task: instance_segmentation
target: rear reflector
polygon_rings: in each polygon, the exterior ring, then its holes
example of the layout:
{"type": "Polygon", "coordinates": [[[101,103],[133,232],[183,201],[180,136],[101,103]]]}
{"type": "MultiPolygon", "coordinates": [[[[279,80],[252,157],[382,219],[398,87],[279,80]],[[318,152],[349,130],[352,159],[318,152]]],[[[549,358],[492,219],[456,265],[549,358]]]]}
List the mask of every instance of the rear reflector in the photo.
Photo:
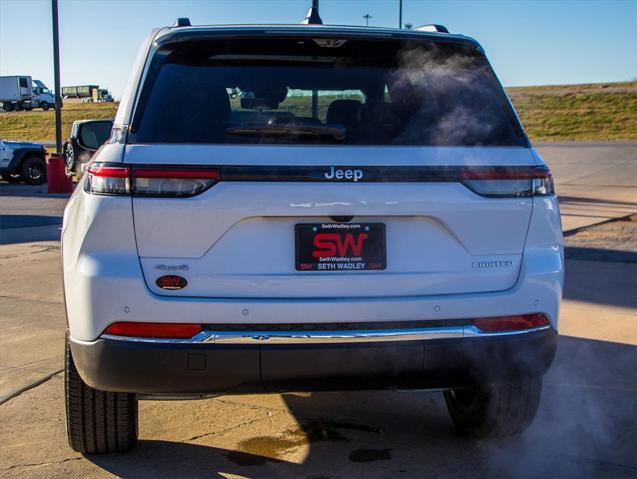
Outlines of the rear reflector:
{"type": "Polygon", "coordinates": [[[482,331],[491,333],[500,332],[516,331],[549,326],[550,324],[547,318],[542,314],[532,314],[530,315],[522,315],[501,317],[485,318],[481,318],[473,320],[473,325],[482,331]]]}
{"type": "Polygon", "coordinates": [[[201,325],[197,324],[164,323],[122,322],[118,322],[109,325],[103,333],[106,334],[121,336],[151,338],[164,338],[187,339],[191,338],[202,331],[201,325]]]}

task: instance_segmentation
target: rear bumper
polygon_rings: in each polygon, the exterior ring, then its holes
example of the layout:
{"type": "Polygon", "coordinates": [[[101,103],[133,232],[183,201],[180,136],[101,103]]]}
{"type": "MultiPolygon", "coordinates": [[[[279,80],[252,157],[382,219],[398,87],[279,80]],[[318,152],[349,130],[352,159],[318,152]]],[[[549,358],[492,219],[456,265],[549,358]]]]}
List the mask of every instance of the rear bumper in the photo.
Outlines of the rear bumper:
{"type": "Polygon", "coordinates": [[[350,343],[288,344],[246,344],[158,342],[144,342],[107,338],[89,342],[71,339],[71,349],[76,366],[86,384],[100,390],[159,395],[222,394],[273,391],[298,391],[412,388],[450,388],[468,386],[476,383],[544,374],[552,364],[557,345],[557,333],[551,328],[537,331],[488,337],[463,337],[439,339],[350,343]]]}

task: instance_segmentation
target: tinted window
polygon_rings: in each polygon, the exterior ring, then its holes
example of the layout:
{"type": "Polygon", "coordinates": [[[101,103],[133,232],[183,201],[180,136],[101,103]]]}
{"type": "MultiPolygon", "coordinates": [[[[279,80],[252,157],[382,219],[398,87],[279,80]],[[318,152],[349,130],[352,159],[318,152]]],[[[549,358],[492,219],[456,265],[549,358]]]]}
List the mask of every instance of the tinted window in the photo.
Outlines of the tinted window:
{"type": "Polygon", "coordinates": [[[80,125],[79,136],[80,143],[87,148],[96,149],[103,144],[104,144],[109,137],[112,127],[112,123],[109,121],[102,121],[98,122],[93,122],[85,123],[80,125]]]}
{"type": "Polygon", "coordinates": [[[228,40],[185,42],[164,49],[154,57],[134,118],[128,142],[136,143],[318,143],[360,145],[439,145],[449,146],[472,145],[526,146],[526,140],[508,101],[483,54],[472,43],[383,40],[349,40],[339,47],[327,47],[312,39],[228,40]]]}

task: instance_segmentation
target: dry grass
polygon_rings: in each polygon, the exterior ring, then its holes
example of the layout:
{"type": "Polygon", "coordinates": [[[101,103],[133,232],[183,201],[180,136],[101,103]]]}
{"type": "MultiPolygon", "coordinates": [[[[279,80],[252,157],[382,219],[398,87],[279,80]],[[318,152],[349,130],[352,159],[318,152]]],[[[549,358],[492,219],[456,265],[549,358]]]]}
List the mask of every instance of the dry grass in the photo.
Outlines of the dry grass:
{"type": "Polygon", "coordinates": [[[637,140],[637,91],[627,92],[598,93],[532,94],[512,96],[512,100],[521,118],[528,135],[533,140],[557,141],[562,140],[637,140]]]}
{"type": "MultiPolygon", "coordinates": [[[[55,123],[53,110],[43,111],[38,109],[30,112],[25,111],[17,112],[0,112],[0,138],[14,140],[24,140],[40,142],[55,142],[55,123]]],[[[114,118],[119,103],[94,103],[66,102],[62,110],[62,118],[63,138],[69,137],[72,124],[75,120],[88,119],[110,119],[114,118]]]]}

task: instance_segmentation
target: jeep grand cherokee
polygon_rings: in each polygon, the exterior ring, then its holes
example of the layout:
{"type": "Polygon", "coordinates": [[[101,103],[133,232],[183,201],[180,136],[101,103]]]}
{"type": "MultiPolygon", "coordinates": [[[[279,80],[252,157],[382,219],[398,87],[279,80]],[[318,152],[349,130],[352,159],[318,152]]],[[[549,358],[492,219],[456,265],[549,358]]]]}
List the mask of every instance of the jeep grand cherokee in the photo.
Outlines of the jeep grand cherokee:
{"type": "Polygon", "coordinates": [[[549,169],[532,147],[480,44],[468,37],[437,31],[295,25],[289,26],[181,26],[156,30],[143,43],[118,110],[109,142],[98,151],[65,210],[62,238],[65,295],[68,320],[66,367],[66,416],[70,447],[85,453],[124,451],[136,443],[139,398],[186,398],[260,392],[431,388],[443,391],[451,417],[460,432],[481,438],[523,432],[536,414],[544,375],[554,356],[563,279],[563,253],[559,210],[549,169]]]}

